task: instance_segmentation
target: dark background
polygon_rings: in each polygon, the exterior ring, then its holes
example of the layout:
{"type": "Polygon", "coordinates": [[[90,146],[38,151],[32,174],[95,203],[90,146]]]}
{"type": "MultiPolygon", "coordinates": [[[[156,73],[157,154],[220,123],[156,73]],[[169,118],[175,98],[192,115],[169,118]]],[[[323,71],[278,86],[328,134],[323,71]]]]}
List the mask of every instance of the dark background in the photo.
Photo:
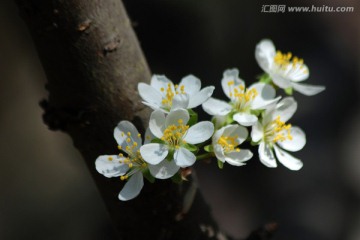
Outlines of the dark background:
{"type": "MultiPolygon", "coordinates": [[[[146,57],[153,73],[165,74],[175,82],[190,73],[199,77],[204,85],[216,85],[215,97],[225,98],[219,85],[224,69],[236,67],[240,69],[240,76],[250,85],[261,72],[254,58],[255,45],[263,38],[269,38],[273,40],[277,48],[285,52],[289,51],[305,60],[310,69],[310,76],[307,83],[327,86],[326,91],[310,98],[294,93],[300,107],[290,123],[300,126],[307,134],[307,147],[294,155],[304,161],[304,168],[294,173],[281,165],[276,169],[265,168],[255,156],[246,166],[238,168],[227,165],[220,172],[214,164],[201,163],[196,166],[201,188],[222,228],[236,237],[245,237],[252,230],[266,222],[276,220],[281,227],[274,239],[313,240],[360,240],[360,136],[359,85],[359,1],[287,1],[286,6],[350,6],[355,8],[354,13],[261,13],[262,4],[282,4],[276,1],[201,0],[197,1],[185,0],[172,1],[158,0],[126,0],[125,3],[146,57]]],[[[113,234],[108,215],[85,165],[66,134],[49,131],[42,122],[38,102],[47,95],[44,89],[45,77],[28,33],[11,0],[0,2],[0,189],[0,239],[110,239],[113,234]]]]}

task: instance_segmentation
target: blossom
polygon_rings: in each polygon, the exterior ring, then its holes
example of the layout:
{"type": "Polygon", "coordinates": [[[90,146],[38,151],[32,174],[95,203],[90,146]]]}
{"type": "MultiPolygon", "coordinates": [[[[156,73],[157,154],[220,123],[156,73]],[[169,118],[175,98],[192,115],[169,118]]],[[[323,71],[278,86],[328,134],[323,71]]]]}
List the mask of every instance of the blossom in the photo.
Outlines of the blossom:
{"type": "Polygon", "coordinates": [[[255,52],[255,57],[259,65],[270,77],[274,83],[281,88],[285,89],[292,88],[301,93],[305,95],[310,96],[314,95],[324,90],[326,88],[323,86],[317,86],[301,83],[309,77],[309,71],[308,67],[304,64],[303,59],[300,59],[292,55],[290,52],[286,54],[276,50],[272,40],[264,39],[257,44],[255,52]]]}
{"type": "Polygon", "coordinates": [[[156,110],[150,115],[149,127],[153,135],[162,141],[159,143],[150,143],[142,146],[140,149],[141,154],[145,161],[153,165],[164,164],[169,161],[175,163],[178,168],[177,169],[191,166],[196,162],[196,156],[191,151],[187,149],[188,144],[196,144],[204,142],[211,137],[214,131],[214,127],[212,123],[208,121],[199,122],[192,126],[187,125],[189,118],[189,114],[187,110],[183,109],[179,109],[172,111],[165,117],[165,114],[160,110],[156,110]]]}
{"type": "Polygon", "coordinates": [[[226,162],[232,165],[236,166],[240,166],[245,165],[245,161],[249,160],[253,155],[250,150],[241,149],[237,146],[241,144],[241,143],[245,141],[248,136],[248,132],[246,128],[239,125],[228,125],[223,127],[215,132],[212,138],[212,144],[216,158],[222,162],[226,162]]]}
{"type": "Polygon", "coordinates": [[[200,105],[208,99],[212,94],[215,88],[211,86],[206,87],[201,90],[201,81],[193,75],[189,75],[183,78],[178,85],[174,85],[172,81],[171,81],[163,75],[154,75],[151,80],[151,84],[141,83],[138,84],[138,91],[142,99],[144,100],[143,103],[148,106],[155,110],[159,109],[165,112],[172,111],[181,108],[185,109],[189,109],[194,108],[200,105]]]}
{"type": "Polygon", "coordinates": [[[260,142],[258,150],[260,160],[265,166],[275,168],[277,164],[275,159],[274,152],[278,161],[291,170],[299,170],[303,165],[300,159],[294,157],[282,149],[292,152],[298,151],[302,149],[306,142],[305,133],[298,127],[294,127],[290,124],[285,123],[290,119],[297,109],[297,102],[291,97],[287,97],[275,105],[275,104],[265,111],[262,121],[258,121],[252,128],[251,137],[253,142],[260,142]]]}
{"type": "Polygon", "coordinates": [[[222,81],[221,82],[223,90],[226,95],[230,99],[229,103],[218,99],[212,98],[202,104],[204,111],[211,115],[220,116],[224,116],[228,114],[233,114],[233,120],[244,126],[251,126],[256,123],[258,119],[256,115],[253,111],[263,109],[267,106],[279,100],[280,97],[274,99],[275,95],[275,91],[273,87],[268,84],[262,83],[256,83],[247,88],[245,86],[245,82],[238,77],[239,73],[238,69],[229,69],[224,72],[222,81]]]}
{"type": "Polygon", "coordinates": [[[143,171],[147,170],[148,164],[143,159],[140,154],[139,148],[141,147],[142,143],[141,136],[134,125],[128,121],[121,121],[114,130],[114,137],[118,145],[118,149],[124,152],[126,154],[121,153],[117,155],[102,155],[97,158],[95,162],[96,171],[108,178],[115,177],[120,177],[121,180],[128,180],[119,194],[118,198],[123,201],[130,200],[136,197],[140,192],[144,184],[143,179],[143,171]]]}

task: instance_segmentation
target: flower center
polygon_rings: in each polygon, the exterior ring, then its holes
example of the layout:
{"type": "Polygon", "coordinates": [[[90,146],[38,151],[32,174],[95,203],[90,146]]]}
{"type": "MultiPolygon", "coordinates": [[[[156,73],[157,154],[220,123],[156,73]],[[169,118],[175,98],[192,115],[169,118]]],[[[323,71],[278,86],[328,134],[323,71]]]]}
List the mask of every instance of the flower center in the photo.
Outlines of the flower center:
{"type": "Polygon", "coordinates": [[[252,102],[258,95],[258,91],[254,88],[245,90],[245,86],[241,85],[235,87],[234,85],[234,81],[230,81],[228,82],[229,90],[229,94],[232,100],[234,108],[238,111],[245,112],[249,110],[250,110],[250,102],[252,102]]]}
{"type": "MultiPolygon", "coordinates": [[[[118,161],[121,163],[127,164],[130,170],[124,175],[120,177],[121,180],[125,180],[135,173],[146,168],[147,166],[146,162],[143,159],[140,153],[139,149],[137,149],[138,145],[138,142],[132,137],[130,132],[127,132],[127,137],[125,141],[127,145],[124,150],[119,144],[118,149],[123,151],[127,154],[126,155],[125,157],[123,153],[118,154],[121,157],[125,159],[118,161]]],[[[139,143],[141,143],[141,134],[138,134],[137,137],[139,139],[139,143]]],[[[126,135],[122,132],[121,135],[123,137],[126,135]]]]}
{"type": "MultiPolygon", "coordinates": [[[[283,70],[285,70],[289,67],[288,66],[292,65],[292,67],[300,66],[299,67],[300,69],[304,68],[304,63],[303,59],[293,56],[291,52],[285,53],[287,54],[280,52],[282,51],[277,51],[275,57],[274,56],[274,61],[279,68],[283,70]]],[[[305,69],[304,70],[305,72],[305,69]]]]}
{"type": "Polygon", "coordinates": [[[178,120],[178,125],[170,125],[164,130],[164,134],[161,140],[165,141],[168,145],[177,149],[182,145],[180,144],[184,144],[186,143],[185,140],[182,139],[184,135],[187,131],[189,129],[189,125],[185,125],[184,126],[182,118],[178,120]]]}
{"type": "Polygon", "coordinates": [[[162,88],[164,87],[160,88],[160,89],[161,92],[165,92],[165,97],[163,97],[162,102],[163,105],[165,105],[165,107],[171,108],[172,104],[172,101],[175,95],[180,94],[185,94],[185,87],[186,86],[182,85],[180,87],[177,85],[176,84],[173,88],[172,86],[174,86],[170,83],[169,82],[166,89],[162,88]],[[172,90],[174,89],[175,91],[172,90]]]}
{"type": "Polygon", "coordinates": [[[235,148],[237,144],[235,140],[237,139],[237,136],[233,137],[229,136],[221,136],[218,141],[217,143],[220,145],[221,145],[225,152],[235,151],[240,152],[240,148],[235,148]]]}
{"type": "Polygon", "coordinates": [[[290,140],[294,139],[293,138],[291,134],[291,124],[284,124],[286,123],[280,120],[280,116],[276,116],[278,117],[270,123],[270,128],[265,134],[266,138],[274,143],[278,142],[279,141],[281,142],[286,140],[286,139],[290,140]]]}

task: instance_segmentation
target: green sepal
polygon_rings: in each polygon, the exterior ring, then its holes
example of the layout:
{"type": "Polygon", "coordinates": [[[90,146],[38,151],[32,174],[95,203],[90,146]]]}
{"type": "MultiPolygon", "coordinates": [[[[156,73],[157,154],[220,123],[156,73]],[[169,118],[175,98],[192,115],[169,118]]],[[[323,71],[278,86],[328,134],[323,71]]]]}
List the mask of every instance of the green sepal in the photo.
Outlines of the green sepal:
{"type": "Polygon", "coordinates": [[[234,122],[233,117],[234,113],[231,113],[227,115],[226,118],[226,124],[224,125],[228,125],[234,122]]]}
{"type": "Polygon", "coordinates": [[[250,141],[251,146],[255,146],[259,145],[259,142],[256,142],[250,141]]]}
{"type": "Polygon", "coordinates": [[[143,171],[143,175],[150,183],[154,183],[155,181],[155,177],[151,175],[151,174],[148,168],[143,171]]]}
{"type": "Polygon", "coordinates": [[[175,183],[179,184],[183,181],[180,173],[178,172],[173,176],[172,175],[171,180],[175,183]]]}
{"type": "Polygon", "coordinates": [[[213,151],[213,146],[211,145],[206,145],[205,147],[204,145],[204,150],[207,152],[213,152],[214,150],[213,151]]]}
{"type": "Polygon", "coordinates": [[[192,144],[187,143],[182,146],[192,152],[197,152],[199,150],[198,147],[192,144]]]}
{"type": "Polygon", "coordinates": [[[287,95],[293,95],[293,88],[291,87],[287,88],[284,89],[284,90],[287,95]]]}
{"type": "Polygon", "coordinates": [[[221,161],[219,160],[217,161],[219,169],[223,169],[224,163],[221,161]]]}
{"type": "Polygon", "coordinates": [[[187,124],[187,125],[191,126],[197,123],[198,119],[198,114],[194,111],[192,109],[188,109],[188,111],[190,118],[187,124]]]}
{"type": "Polygon", "coordinates": [[[165,159],[170,162],[171,161],[173,160],[174,150],[173,149],[169,149],[169,152],[165,159]]]}
{"type": "Polygon", "coordinates": [[[264,74],[260,76],[259,81],[259,82],[269,84],[272,82],[271,76],[270,78],[269,74],[265,73],[264,74]]]}
{"type": "Polygon", "coordinates": [[[251,112],[250,110],[251,114],[258,116],[260,115],[263,110],[251,110],[251,112]]]}
{"type": "Polygon", "coordinates": [[[158,138],[155,138],[151,140],[151,143],[156,143],[162,144],[166,143],[162,140],[158,138]]]}

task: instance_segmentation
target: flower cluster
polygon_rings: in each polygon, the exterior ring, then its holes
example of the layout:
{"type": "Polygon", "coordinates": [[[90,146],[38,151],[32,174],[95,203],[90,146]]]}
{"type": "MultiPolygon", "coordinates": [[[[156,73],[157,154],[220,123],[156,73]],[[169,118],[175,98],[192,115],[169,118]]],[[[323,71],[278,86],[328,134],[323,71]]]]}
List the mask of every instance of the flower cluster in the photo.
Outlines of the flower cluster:
{"type": "Polygon", "coordinates": [[[316,86],[300,83],[309,77],[309,71],[302,59],[295,57],[290,53],[282,53],[276,50],[271,40],[262,40],[255,48],[255,57],[259,65],[265,72],[256,83],[246,87],[245,81],[240,78],[238,69],[229,69],[224,72],[221,84],[223,90],[228,99],[227,101],[211,98],[215,87],[211,86],[201,89],[201,81],[191,74],[183,78],[178,85],[162,75],[153,75],[150,85],[142,82],[138,84],[138,91],[145,105],[153,109],[143,143],[141,135],[132,123],[127,121],[121,121],[114,131],[114,137],[118,145],[119,155],[101,155],[96,159],[95,164],[97,171],[106,177],[118,177],[126,183],[119,194],[119,199],[124,201],[132,199],[139,194],[144,184],[144,178],[152,182],[156,179],[165,179],[172,178],[178,181],[186,178],[181,171],[191,166],[197,161],[204,159],[216,158],[219,168],[223,168],[224,162],[234,166],[241,166],[251,159],[254,153],[239,146],[248,141],[254,146],[258,146],[258,154],[261,163],[268,167],[277,167],[277,160],[290,170],[299,170],[303,165],[302,161],[287,153],[301,150],[306,142],[305,133],[298,127],[292,126],[288,121],[297,110],[297,103],[293,97],[276,96],[276,90],[280,88],[285,90],[285,94],[292,95],[294,90],[308,96],[316,94],[326,89],[322,86],[316,86]],[[201,105],[206,113],[213,116],[211,121],[204,121],[198,122],[198,114],[192,109],[201,105]]]}

